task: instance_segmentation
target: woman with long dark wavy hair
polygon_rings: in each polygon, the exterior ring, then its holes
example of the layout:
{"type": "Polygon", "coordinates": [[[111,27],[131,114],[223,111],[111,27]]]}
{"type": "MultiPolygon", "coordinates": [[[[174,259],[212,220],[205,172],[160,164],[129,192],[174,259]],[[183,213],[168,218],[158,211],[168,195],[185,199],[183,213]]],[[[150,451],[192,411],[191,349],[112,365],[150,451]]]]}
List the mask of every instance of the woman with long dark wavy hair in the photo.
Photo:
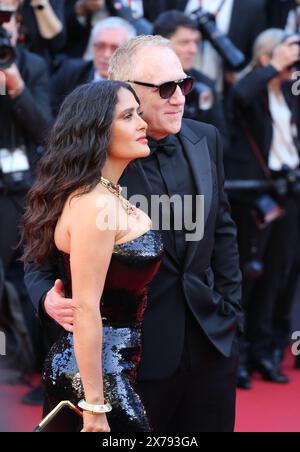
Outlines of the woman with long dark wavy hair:
{"type": "Polygon", "coordinates": [[[47,151],[40,164],[36,182],[29,194],[28,205],[23,222],[24,260],[43,264],[51,260],[61,268],[63,282],[69,297],[73,299],[74,321],[74,334],[67,332],[54,344],[46,360],[43,374],[46,391],[46,405],[49,412],[63,399],[78,404],[83,409],[84,431],[106,432],[113,431],[150,431],[151,427],[141,401],[134,389],[137,368],[141,353],[141,325],[147,302],[147,287],[159,268],[162,255],[162,242],[159,234],[152,230],[149,217],[131,204],[122,196],[118,181],[128,164],[135,159],[148,156],[150,152],[146,136],[147,124],[142,120],[138,97],[130,86],[120,82],[105,81],[80,87],[67,97],[62,106],[52,133],[47,151]]]}

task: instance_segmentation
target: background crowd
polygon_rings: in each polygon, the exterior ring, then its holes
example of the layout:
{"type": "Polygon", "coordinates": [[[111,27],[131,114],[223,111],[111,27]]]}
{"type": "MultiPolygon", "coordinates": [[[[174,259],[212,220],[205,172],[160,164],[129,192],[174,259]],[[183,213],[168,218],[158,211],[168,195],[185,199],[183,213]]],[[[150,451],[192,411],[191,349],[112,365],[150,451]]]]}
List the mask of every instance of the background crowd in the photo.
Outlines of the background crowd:
{"type": "MultiPolygon", "coordinates": [[[[0,376],[0,381],[18,382],[21,376],[40,370],[44,356],[43,337],[24,284],[23,266],[19,259],[19,225],[27,192],[33,181],[36,164],[43,153],[48,132],[66,95],[82,84],[102,80],[107,77],[110,57],[118,47],[138,34],[159,34],[168,38],[181,61],[185,72],[196,80],[193,92],[186,98],[185,117],[212,124],[220,130],[223,140],[228,194],[237,226],[243,276],[243,301],[247,327],[242,342],[238,387],[251,389],[251,373],[258,372],[267,381],[279,384],[289,384],[289,378],[281,371],[281,364],[292,333],[292,310],[300,267],[299,239],[300,221],[300,114],[296,72],[300,67],[300,2],[292,0],[29,0],[0,0],[0,94],[0,136],[0,330],[6,332],[10,349],[0,376]],[[9,22],[1,22],[2,11],[16,10],[9,22]],[[11,52],[7,51],[3,29],[10,33],[11,52]],[[214,27],[222,32],[222,38],[215,39],[214,27]]],[[[40,401],[37,392],[26,397],[25,402],[34,403],[40,401]]]]}

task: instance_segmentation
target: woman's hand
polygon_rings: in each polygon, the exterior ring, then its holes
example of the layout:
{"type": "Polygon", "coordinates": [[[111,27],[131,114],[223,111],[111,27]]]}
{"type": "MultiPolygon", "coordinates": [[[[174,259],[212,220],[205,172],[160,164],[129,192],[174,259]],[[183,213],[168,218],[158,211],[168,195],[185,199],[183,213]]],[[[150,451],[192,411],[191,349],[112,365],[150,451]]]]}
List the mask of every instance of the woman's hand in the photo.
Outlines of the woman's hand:
{"type": "Polygon", "coordinates": [[[85,433],[90,432],[107,432],[109,433],[111,431],[108,423],[106,414],[96,414],[96,415],[89,413],[85,411],[83,415],[84,426],[81,432],[85,433]]]}
{"type": "Polygon", "coordinates": [[[296,36],[292,36],[275,48],[272,58],[270,63],[280,72],[299,61],[300,57],[299,50],[299,38],[296,36]]]}

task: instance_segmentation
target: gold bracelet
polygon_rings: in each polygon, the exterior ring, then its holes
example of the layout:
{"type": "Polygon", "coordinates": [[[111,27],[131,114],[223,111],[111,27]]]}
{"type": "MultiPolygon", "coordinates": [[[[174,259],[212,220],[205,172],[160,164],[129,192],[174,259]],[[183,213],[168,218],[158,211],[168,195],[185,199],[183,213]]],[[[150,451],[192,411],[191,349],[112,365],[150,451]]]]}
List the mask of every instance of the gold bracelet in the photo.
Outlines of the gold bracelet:
{"type": "Polygon", "coordinates": [[[108,403],[106,401],[104,405],[90,404],[88,404],[85,400],[81,400],[78,404],[78,407],[84,411],[89,412],[89,413],[94,415],[108,413],[112,411],[112,406],[108,403]]]}

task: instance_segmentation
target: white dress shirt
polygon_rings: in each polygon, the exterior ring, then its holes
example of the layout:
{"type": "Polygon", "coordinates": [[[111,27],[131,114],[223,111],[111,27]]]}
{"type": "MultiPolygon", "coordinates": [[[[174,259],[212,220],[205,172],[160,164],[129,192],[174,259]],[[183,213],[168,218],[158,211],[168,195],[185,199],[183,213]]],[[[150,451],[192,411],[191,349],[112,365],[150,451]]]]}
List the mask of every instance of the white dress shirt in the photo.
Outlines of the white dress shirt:
{"type": "Polygon", "coordinates": [[[292,169],[297,168],[300,162],[297,150],[293,140],[293,134],[296,133],[295,127],[291,121],[291,112],[281,91],[278,94],[269,89],[269,105],[271,114],[273,121],[273,138],[269,158],[269,168],[274,171],[281,171],[283,164],[287,165],[292,169]]]}

